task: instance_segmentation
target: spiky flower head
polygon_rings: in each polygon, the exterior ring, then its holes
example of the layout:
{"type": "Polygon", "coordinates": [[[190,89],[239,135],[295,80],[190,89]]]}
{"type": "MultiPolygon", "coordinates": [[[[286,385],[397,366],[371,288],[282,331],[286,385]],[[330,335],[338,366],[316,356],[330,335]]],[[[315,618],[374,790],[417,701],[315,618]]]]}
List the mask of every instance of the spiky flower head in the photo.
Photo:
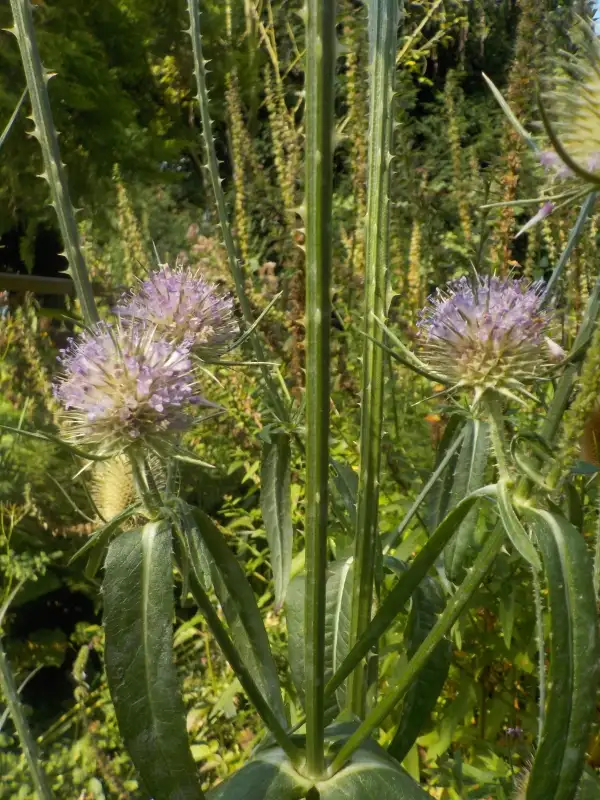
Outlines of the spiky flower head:
{"type": "Polygon", "coordinates": [[[186,427],[188,419],[184,409],[191,402],[202,400],[194,396],[194,382],[189,346],[158,338],[154,327],[141,324],[124,326],[102,323],[71,342],[59,358],[64,373],[55,386],[55,395],[65,410],[65,432],[72,443],[92,449],[101,454],[119,453],[142,441],[158,449],[170,436],[186,427]]]}
{"type": "Polygon", "coordinates": [[[545,151],[540,154],[540,162],[557,178],[571,179],[575,177],[587,182],[600,184],[600,42],[591,26],[581,19],[575,33],[575,38],[578,48],[575,54],[563,53],[557,65],[558,76],[548,82],[548,88],[542,93],[541,108],[544,126],[550,136],[555,152],[545,151]]]}
{"type": "Polygon", "coordinates": [[[474,391],[476,400],[489,388],[514,398],[514,391],[525,391],[525,384],[543,371],[546,360],[543,352],[551,313],[541,308],[542,282],[531,283],[523,279],[486,277],[470,281],[465,277],[451,282],[428,298],[427,306],[420,312],[418,323],[423,362],[455,387],[474,391]]]}
{"type": "Polygon", "coordinates": [[[218,355],[231,343],[238,329],[234,316],[233,300],[230,296],[220,292],[215,284],[207,281],[198,273],[179,264],[174,268],[163,264],[158,270],[153,272],[135,291],[122,297],[116,311],[123,321],[132,320],[141,320],[155,327],[159,335],[177,343],[184,342],[197,354],[207,358],[218,355]]]}

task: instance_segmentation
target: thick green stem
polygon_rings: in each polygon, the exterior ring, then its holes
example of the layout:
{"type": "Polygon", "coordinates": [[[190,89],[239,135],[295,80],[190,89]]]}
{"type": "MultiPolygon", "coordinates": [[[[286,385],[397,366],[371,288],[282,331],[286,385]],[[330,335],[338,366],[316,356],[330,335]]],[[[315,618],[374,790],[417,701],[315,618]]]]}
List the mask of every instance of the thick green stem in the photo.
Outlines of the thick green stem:
{"type": "Polygon", "coordinates": [[[446,636],[469,602],[491,567],[505,540],[505,532],[499,525],[491,534],[476,559],[467,577],[447,605],[437,622],[410,661],[400,679],[382,698],[355,732],[344,744],[331,764],[330,770],[332,774],[339,770],[351,756],[392,711],[402,699],[408,689],[433,653],[440,641],[446,636]]]}
{"type": "Polygon", "coordinates": [[[40,800],[52,800],[53,796],[48,780],[41,766],[41,762],[35,741],[30,731],[21,705],[15,680],[0,639],[0,685],[10,714],[18,734],[21,747],[28,764],[33,782],[35,792],[40,800]]]}
{"type": "Polygon", "coordinates": [[[329,365],[330,360],[332,226],[332,204],[336,39],[336,0],[307,0],[305,8],[306,38],[306,320],[306,501],[305,539],[306,543],[306,594],[305,615],[306,711],[307,773],[315,778],[324,772],[325,593],[327,569],[327,552],[330,385],[329,365]]]}
{"type": "Polygon", "coordinates": [[[190,574],[190,589],[196,603],[204,616],[209,627],[224,655],[240,682],[249,699],[278,744],[284,751],[294,765],[300,766],[302,761],[302,754],[293,743],[257,686],[206,593],[195,576],[190,574]]]}
{"type": "Polygon", "coordinates": [[[35,127],[32,134],[40,144],[44,166],[43,178],[48,182],[65,249],[65,253],[85,323],[90,326],[99,320],[92,289],[81,247],[74,209],[69,195],[66,175],[59,148],[57,131],[54,125],[47,87],[52,74],[43,68],[38,50],[32,16],[32,5],[29,0],[10,0],[15,25],[11,30],[18,42],[32,108],[32,116],[35,127]]]}
{"type": "Polygon", "coordinates": [[[249,337],[254,353],[255,359],[259,363],[266,392],[274,411],[282,421],[288,420],[288,411],[280,396],[267,364],[265,354],[258,332],[253,327],[254,317],[251,305],[246,292],[244,271],[237,252],[228,218],[212,130],[212,123],[210,115],[209,97],[206,79],[207,72],[206,68],[207,62],[203,55],[200,22],[199,0],[187,0],[190,23],[188,33],[191,37],[196,82],[198,92],[197,97],[207,158],[206,168],[209,174],[216,204],[218,218],[238,299],[244,320],[248,329],[252,329],[249,337]]]}
{"type": "MultiPolygon", "coordinates": [[[[397,0],[373,0],[369,7],[370,61],[370,93],[368,183],[366,236],[364,331],[361,409],[360,453],[352,608],[349,637],[351,648],[369,624],[373,599],[374,566],[378,528],[378,508],[379,480],[383,418],[384,371],[383,330],[378,321],[384,320],[386,314],[387,268],[389,260],[389,196],[391,164],[393,109],[393,92],[399,16],[397,0]]],[[[359,716],[365,714],[366,686],[361,666],[349,678],[347,696],[350,711],[359,716]]]]}

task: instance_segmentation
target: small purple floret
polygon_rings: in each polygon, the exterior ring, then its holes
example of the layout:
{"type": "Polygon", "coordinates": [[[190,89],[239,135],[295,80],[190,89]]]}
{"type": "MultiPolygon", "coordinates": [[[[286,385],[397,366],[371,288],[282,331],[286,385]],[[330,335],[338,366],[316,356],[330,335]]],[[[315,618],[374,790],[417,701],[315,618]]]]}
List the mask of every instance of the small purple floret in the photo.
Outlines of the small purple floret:
{"type": "Polygon", "coordinates": [[[186,418],[181,408],[191,401],[193,393],[192,365],[188,346],[154,338],[152,329],[141,324],[131,325],[124,329],[101,323],[93,330],[70,342],[59,358],[65,373],[54,389],[55,395],[66,411],[72,438],[79,442],[101,445],[103,452],[121,449],[141,437],[154,437],[184,425],[186,418]]]}
{"type": "Polygon", "coordinates": [[[466,386],[497,387],[501,383],[516,383],[534,373],[541,360],[540,356],[551,314],[539,307],[544,286],[542,281],[532,283],[520,279],[489,277],[479,278],[472,283],[464,277],[450,283],[430,297],[426,306],[420,313],[418,324],[424,359],[439,372],[448,376],[453,382],[466,386]]]}
{"type": "Polygon", "coordinates": [[[230,296],[221,294],[215,285],[207,281],[200,275],[183,267],[172,268],[167,265],[163,265],[142,282],[138,290],[123,296],[115,309],[125,324],[129,320],[140,320],[155,326],[159,335],[168,337],[177,342],[186,342],[194,351],[217,355],[232,341],[238,329],[234,316],[233,300],[230,296]]]}

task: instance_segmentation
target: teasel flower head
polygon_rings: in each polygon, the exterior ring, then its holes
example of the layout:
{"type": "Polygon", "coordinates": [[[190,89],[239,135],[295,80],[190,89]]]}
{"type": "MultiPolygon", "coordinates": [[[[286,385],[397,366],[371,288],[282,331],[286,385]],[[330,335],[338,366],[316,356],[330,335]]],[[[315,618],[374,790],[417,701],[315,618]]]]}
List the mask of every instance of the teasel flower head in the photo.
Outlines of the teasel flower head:
{"type": "Polygon", "coordinates": [[[578,48],[576,54],[562,53],[557,65],[557,76],[547,81],[547,88],[543,90],[540,99],[540,108],[543,125],[550,138],[554,150],[544,151],[539,155],[540,162],[555,179],[577,180],[584,190],[584,183],[600,186],[600,42],[591,26],[581,19],[574,35],[578,48]]]}
{"type": "Polygon", "coordinates": [[[447,383],[454,387],[474,393],[475,403],[486,390],[493,390],[513,399],[520,399],[515,393],[527,394],[526,385],[544,372],[548,362],[548,340],[546,336],[552,313],[541,308],[541,298],[544,286],[542,282],[531,283],[524,279],[492,277],[478,277],[473,281],[463,277],[448,284],[430,297],[424,309],[420,312],[418,324],[422,359],[436,374],[444,376],[447,383]]]}
{"type": "Polygon", "coordinates": [[[130,447],[144,443],[159,452],[191,422],[185,408],[191,403],[206,402],[197,396],[189,345],[159,338],[153,326],[138,323],[126,326],[101,323],[70,342],[59,358],[64,372],[54,387],[55,396],[64,409],[64,435],[71,443],[100,455],[111,455],[126,452],[130,447]]]}
{"type": "Polygon", "coordinates": [[[215,284],[207,281],[199,273],[180,265],[172,268],[168,265],[162,265],[155,271],[134,291],[122,297],[115,310],[125,325],[129,321],[142,321],[156,328],[158,335],[177,343],[185,343],[193,353],[206,360],[218,357],[232,342],[238,330],[231,296],[221,293],[215,284]]]}

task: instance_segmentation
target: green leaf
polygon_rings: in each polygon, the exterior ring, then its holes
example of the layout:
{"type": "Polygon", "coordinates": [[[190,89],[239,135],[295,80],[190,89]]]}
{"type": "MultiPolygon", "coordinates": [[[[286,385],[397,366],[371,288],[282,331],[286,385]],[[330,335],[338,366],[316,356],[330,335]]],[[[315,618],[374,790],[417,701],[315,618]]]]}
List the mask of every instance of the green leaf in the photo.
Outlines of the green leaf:
{"type": "Polygon", "coordinates": [[[293,531],[291,515],[290,471],[291,451],[289,437],[285,432],[271,433],[271,440],[263,445],[261,473],[261,508],[270,554],[275,586],[275,603],[277,607],[282,607],[290,578],[292,559],[293,531]]]}
{"type": "Polygon", "coordinates": [[[108,543],[119,527],[123,523],[139,510],[139,506],[137,503],[129,506],[113,518],[98,528],[96,530],[85,543],[69,560],[69,565],[84,555],[92,556],[94,552],[99,551],[103,554],[108,545],[108,543]]]}
{"type": "MultiPolygon", "coordinates": [[[[485,474],[488,461],[489,445],[489,437],[488,424],[478,420],[468,420],[465,436],[457,461],[451,496],[451,507],[455,507],[463,498],[484,485],[485,474]]],[[[476,507],[470,511],[445,551],[445,568],[450,579],[455,580],[460,576],[469,551],[474,545],[473,536],[479,516],[478,508],[476,507]]]]}
{"type": "Polygon", "coordinates": [[[214,588],[229,626],[231,637],[253,679],[282,725],[287,725],[287,720],[281,696],[281,690],[276,667],[270,648],[269,642],[253,591],[241,566],[227,544],[221,532],[209,517],[200,509],[192,508],[192,514],[195,526],[185,526],[186,534],[190,540],[190,549],[197,547],[193,540],[200,535],[214,561],[213,578],[214,588]]]}
{"type": "Polygon", "coordinates": [[[13,112],[0,136],[0,149],[1,149],[11,130],[19,114],[27,95],[27,88],[22,93],[18,102],[13,112]]]}
{"type": "Polygon", "coordinates": [[[527,532],[518,518],[513,508],[506,481],[501,479],[498,483],[498,508],[503,527],[514,546],[524,559],[538,572],[541,568],[541,562],[536,550],[527,532]]]}
{"type": "Polygon", "coordinates": [[[600,779],[594,771],[588,767],[586,767],[583,772],[575,798],[577,800],[597,800],[600,796],[600,779]]]}
{"type": "Polygon", "coordinates": [[[305,574],[301,574],[293,578],[289,585],[285,605],[288,639],[288,654],[292,680],[303,705],[304,705],[305,669],[305,637],[304,632],[305,628],[304,611],[306,580],[305,574]]]}
{"type": "MultiPolygon", "coordinates": [[[[349,645],[349,616],[351,608],[352,570],[353,558],[348,558],[329,565],[326,593],[325,648],[325,681],[328,682],[347,654],[349,645]]],[[[305,575],[300,575],[291,580],[286,601],[286,614],[288,633],[288,649],[292,678],[300,697],[304,698],[305,663],[304,658],[305,630],[304,610],[305,594],[305,575]]],[[[344,708],[345,693],[343,688],[338,688],[336,694],[339,707],[344,708]]],[[[336,707],[335,700],[332,705],[336,707]]]]}
{"type": "MultiPolygon", "coordinates": [[[[407,692],[402,708],[399,725],[387,753],[401,763],[413,746],[422,729],[428,722],[447,678],[450,666],[452,648],[449,640],[444,639],[437,646],[434,652],[407,692]]],[[[425,639],[437,621],[438,615],[443,609],[444,603],[438,586],[434,580],[427,576],[414,595],[405,633],[407,656],[411,658],[425,639]]]]}
{"type": "Polygon", "coordinates": [[[311,784],[297,773],[281,749],[271,748],[261,752],[251,761],[234,774],[227,780],[208,793],[209,800],[265,800],[296,800],[306,796],[311,784]]]}
{"type": "Polygon", "coordinates": [[[358,484],[358,475],[351,467],[334,459],[330,459],[332,470],[334,487],[341,500],[350,520],[353,532],[355,530],[356,524],[356,508],[358,484]]]}
{"type": "Polygon", "coordinates": [[[593,584],[591,560],[582,534],[560,514],[532,508],[527,514],[532,518],[534,530],[543,556],[549,594],[551,625],[551,667],[552,677],[543,731],[530,776],[527,794],[528,800],[569,800],[574,797],[582,774],[590,727],[595,714],[595,697],[598,680],[599,651],[596,604],[593,584]]]}
{"type": "Polygon", "coordinates": [[[457,439],[463,435],[463,418],[455,414],[449,421],[446,427],[436,455],[435,474],[439,472],[439,476],[433,485],[427,509],[426,521],[429,529],[435,529],[442,521],[450,508],[453,480],[458,458],[457,439]]]}
{"type": "MultiPolygon", "coordinates": [[[[329,565],[329,572],[326,591],[325,663],[325,683],[329,681],[349,652],[350,618],[352,603],[353,557],[344,560],[335,562],[329,565]]],[[[337,702],[341,710],[345,707],[346,692],[343,683],[336,691],[337,702]]]]}
{"type": "Polygon", "coordinates": [[[185,715],[173,659],[173,622],[174,610],[172,564],[172,540],[170,527],[163,522],[152,522],[137,530],[126,532],[116,538],[109,546],[103,585],[106,671],[121,735],[149,793],[157,800],[197,800],[203,796],[197,780],[196,769],[188,744],[185,715]]]}
{"type": "MultiPolygon", "coordinates": [[[[372,619],[368,628],[353,648],[326,687],[326,697],[338,688],[347,676],[384,634],[411,597],[477,499],[477,495],[466,498],[448,514],[385,599],[376,615],[372,619]]],[[[483,495],[487,486],[478,491],[483,495]]]]}
{"type": "Polygon", "coordinates": [[[382,800],[421,800],[431,797],[394,761],[382,752],[375,752],[373,746],[358,749],[347,764],[330,779],[316,784],[320,800],[382,800]]]}

